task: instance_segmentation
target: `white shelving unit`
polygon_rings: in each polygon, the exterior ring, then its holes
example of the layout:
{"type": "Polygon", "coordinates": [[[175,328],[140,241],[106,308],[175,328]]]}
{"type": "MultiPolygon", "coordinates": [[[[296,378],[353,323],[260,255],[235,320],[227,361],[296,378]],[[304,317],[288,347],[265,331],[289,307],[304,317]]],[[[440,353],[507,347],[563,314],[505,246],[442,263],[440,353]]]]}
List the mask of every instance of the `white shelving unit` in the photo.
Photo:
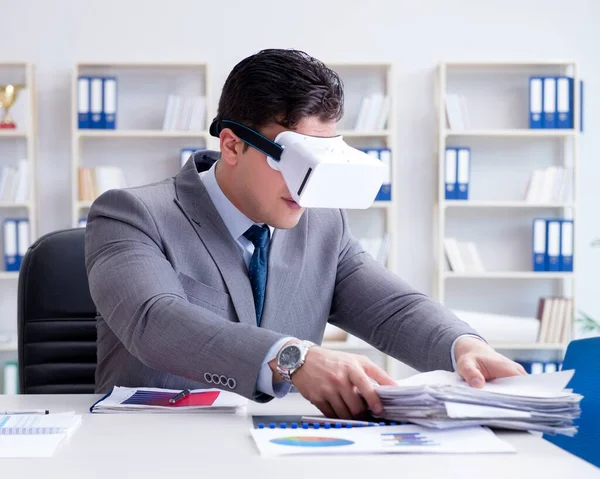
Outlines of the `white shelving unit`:
{"type": "Polygon", "coordinates": [[[86,217],[93,201],[80,201],[78,172],[80,167],[93,167],[103,165],[119,166],[123,169],[127,186],[134,186],[153,182],[176,174],[180,167],[180,148],[205,148],[209,146],[209,136],[211,88],[209,65],[205,63],[95,62],[79,62],[73,68],[72,91],[72,152],[71,159],[72,197],[72,226],[77,226],[79,219],[86,217]],[[79,76],[117,77],[117,110],[116,129],[78,129],[77,83],[79,76]],[[177,130],[162,130],[163,122],[169,94],[197,95],[204,97],[206,102],[204,128],[199,131],[177,130]]]}
{"type": "MultiPolygon", "coordinates": [[[[367,210],[348,210],[348,215],[353,235],[358,238],[389,234],[389,245],[386,265],[392,272],[397,272],[397,261],[395,244],[398,235],[396,218],[397,214],[397,201],[396,182],[399,160],[397,145],[395,117],[396,109],[396,99],[394,66],[390,63],[369,63],[327,62],[327,66],[339,74],[344,84],[345,101],[343,118],[338,124],[337,133],[343,136],[347,143],[358,148],[388,148],[392,151],[391,170],[391,201],[377,201],[367,210]],[[355,129],[363,98],[371,93],[379,93],[389,97],[389,114],[384,129],[377,131],[355,129]]],[[[354,337],[350,337],[346,340],[329,340],[326,336],[323,346],[332,349],[379,356],[382,360],[382,365],[389,371],[395,361],[382,355],[367,343],[354,337]]]]}
{"type": "MultiPolygon", "coordinates": [[[[520,316],[535,317],[541,284],[546,286],[545,296],[564,296],[572,298],[576,314],[575,288],[576,272],[535,272],[531,270],[531,223],[535,217],[553,217],[574,219],[576,224],[576,207],[580,125],[579,77],[576,63],[569,61],[516,62],[443,62],[438,66],[435,90],[435,107],[437,116],[435,154],[438,176],[437,199],[434,206],[435,249],[436,265],[434,288],[439,301],[451,307],[453,302],[449,289],[461,295],[463,302],[457,309],[464,309],[465,301],[476,300],[483,304],[477,288],[485,288],[490,295],[484,299],[497,307],[521,307],[520,316]],[[444,170],[445,152],[447,146],[473,146],[471,156],[471,166],[491,159],[482,154],[492,143],[495,164],[484,163],[488,173],[512,168],[516,174],[523,173],[525,168],[535,169],[541,162],[548,166],[553,164],[573,168],[573,200],[568,202],[530,203],[524,200],[526,182],[522,182],[523,198],[487,198],[484,188],[480,186],[481,197],[473,196],[473,174],[470,175],[470,195],[468,200],[445,200],[444,170]],[[518,226],[506,228],[499,239],[516,249],[515,255],[519,256],[518,267],[486,271],[481,273],[458,273],[447,270],[443,241],[452,225],[453,233],[470,242],[472,235],[482,239],[487,224],[491,224],[501,216],[508,226],[513,218],[518,226]],[[547,75],[569,75],[574,81],[574,129],[528,129],[528,76],[547,75]],[[473,104],[467,104],[466,111],[478,104],[480,111],[475,111],[476,125],[466,125],[464,130],[453,131],[448,127],[445,103],[448,92],[464,94],[468,98],[470,88],[474,88],[473,104]],[[495,79],[500,83],[486,85],[489,90],[499,95],[490,106],[482,85],[495,79]],[[510,163],[510,159],[519,156],[521,163],[510,163]],[[515,298],[506,298],[507,291],[515,292],[515,298]],[[519,148],[526,149],[529,154],[519,155],[519,148]],[[460,230],[450,222],[462,222],[460,230]],[[521,235],[516,241],[512,233],[521,235]],[[495,287],[500,293],[494,298],[495,287]],[[530,231],[522,231],[528,224],[530,231]],[[500,156],[505,148],[508,154],[500,156]]],[[[562,354],[567,344],[551,344],[532,342],[510,343],[490,341],[499,350],[562,354]]],[[[508,254],[499,247],[498,255],[508,254]]],[[[490,262],[498,262],[497,258],[491,258],[490,262]]],[[[479,173],[485,169],[479,164],[479,173]]],[[[501,176],[498,183],[508,177],[501,176]]]]}
{"type": "MultiPolygon", "coordinates": [[[[0,67],[0,84],[15,84],[24,85],[24,89],[19,91],[10,112],[16,125],[16,129],[0,129],[0,167],[16,167],[19,161],[26,159],[28,163],[28,201],[22,202],[0,201],[0,228],[6,218],[25,218],[29,220],[29,244],[37,240],[37,127],[38,123],[37,112],[37,91],[34,65],[26,62],[1,62],[0,67]]],[[[19,272],[5,272],[3,226],[0,230],[0,248],[2,252],[2,264],[0,268],[0,333],[13,333],[16,337],[17,325],[17,283],[19,272]]],[[[16,343],[1,343],[0,348],[1,353],[13,353],[17,351],[16,343]]],[[[4,358],[0,357],[0,368],[4,358]]]]}

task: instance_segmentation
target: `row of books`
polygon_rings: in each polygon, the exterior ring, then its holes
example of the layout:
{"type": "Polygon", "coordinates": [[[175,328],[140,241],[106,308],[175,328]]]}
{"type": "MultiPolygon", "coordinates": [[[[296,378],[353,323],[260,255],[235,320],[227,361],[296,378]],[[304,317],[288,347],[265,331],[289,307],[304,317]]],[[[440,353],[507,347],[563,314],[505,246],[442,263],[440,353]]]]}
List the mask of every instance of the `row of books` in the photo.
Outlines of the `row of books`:
{"type": "Polygon", "coordinates": [[[28,160],[20,160],[17,167],[12,166],[0,167],[0,202],[24,203],[29,199],[29,170],[30,168],[28,160]]]}
{"type": "Polygon", "coordinates": [[[30,224],[28,219],[24,218],[6,218],[3,224],[3,235],[4,267],[6,272],[19,272],[24,257],[31,243],[30,232],[30,224]]]}
{"type": "Polygon", "coordinates": [[[386,167],[386,172],[383,183],[374,201],[391,201],[392,167],[392,153],[390,148],[368,148],[361,150],[369,155],[382,161],[386,167]]]}
{"type": "Polygon", "coordinates": [[[462,95],[451,93],[446,93],[445,100],[446,123],[449,128],[453,130],[464,130],[470,128],[469,118],[467,113],[466,100],[464,96],[462,95]]]}
{"type": "Polygon", "coordinates": [[[478,251],[475,244],[472,242],[458,242],[455,238],[449,237],[444,239],[444,250],[450,271],[458,273],[483,273],[485,270],[478,251]]]}
{"type": "Polygon", "coordinates": [[[18,370],[16,361],[8,361],[4,363],[2,377],[2,389],[0,392],[0,394],[9,395],[14,395],[18,394],[18,370]]]}
{"type": "Polygon", "coordinates": [[[573,220],[565,219],[557,219],[535,218],[533,221],[532,245],[533,253],[533,271],[573,272],[574,237],[574,224],[573,220]]]}
{"type": "Polygon", "coordinates": [[[126,187],[126,182],[123,171],[120,167],[112,166],[99,166],[94,168],[84,167],[80,167],[78,171],[78,179],[79,201],[93,201],[101,194],[111,189],[118,189],[126,187]]]}
{"type": "Polygon", "coordinates": [[[553,166],[542,169],[536,169],[532,174],[526,191],[525,200],[530,203],[565,203],[570,201],[572,197],[573,181],[573,170],[570,168],[553,166]]]}
{"type": "Polygon", "coordinates": [[[184,96],[172,94],[168,96],[163,123],[163,130],[174,131],[174,130],[201,131],[205,129],[206,123],[206,98],[202,96],[184,96]]]}
{"type": "Polygon", "coordinates": [[[116,77],[100,77],[80,76],[78,79],[77,94],[78,116],[78,129],[115,129],[117,117],[117,81],[116,77]]]}
{"type": "MultiPolygon", "coordinates": [[[[529,124],[530,128],[535,129],[545,128],[550,129],[572,129],[574,126],[574,97],[573,78],[565,76],[532,76],[529,80],[529,124]]],[[[583,83],[581,83],[581,109],[583,109],[583,83]]]]}
{"type": "Polygon", "coordinates": [[[360,106],[359,111],[354,128],[355,131],[383,131],[387,126],[391,105],[391,100],[389,96],[385,96],[381,93],[377,92],[363,97],[360,106]]]}
{"type": "Polygon", "coordinates": [[[385,233],[380,237],[374,237],[370,238],[364,237],[358,239],[360,246],[377,261],[381,264],[385,266],[389,255],[390,241],[390,237],[389,233],[385,233]]]}
{"type": "Polygon", "coordinates": [[[468,200],[469,196],[470,171],[471,157],[471,150],[467,147],[448,147],[445,151],[444,178],[445,188],[445,200],[468,200]]]}
{"type": "Polygon", "coordinates": [[[538,338],[538,343],[564,344],[569,342],[572,336],[573,322],[573,299],[564,297],[550,297],[546,298],[540,298],[538,309],[538,317],[540,321],[540,326],[538,338]]]}

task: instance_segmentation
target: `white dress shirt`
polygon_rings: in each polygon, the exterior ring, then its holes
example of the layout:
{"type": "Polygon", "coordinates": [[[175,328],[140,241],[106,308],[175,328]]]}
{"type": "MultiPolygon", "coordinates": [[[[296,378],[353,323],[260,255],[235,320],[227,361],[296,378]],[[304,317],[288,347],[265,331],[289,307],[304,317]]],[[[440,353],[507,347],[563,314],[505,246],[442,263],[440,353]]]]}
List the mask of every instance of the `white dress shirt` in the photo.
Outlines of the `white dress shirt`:
{"type": "MultiPolygon", "coordinates": [[[[216,161],[210,169],[199,174],[208,193],[217,211],[231,235],[241,249],[247,268],[254,251],[254,245],[243,234],[255,223],[235,207],[222,191],[216,179],[215,170],[217,163],[216,161]]],[[[283,397],[291,390],[291,384],[284,382],[273,384],[273,375],[268,363],[275,358],[281,347],[293,337],[286,337],[274,344],[268,352],[263,362],[257,381],[257,389],[266,394],[276,397],[283,397]]],[[[465,336],[471,336],[481,340],[479,336],[467,335],[461,335],[453,343],[450,351],[453,369],[456,369],[455,350],[456,341],[465,336]]],[[[273,227],[269,226],[271,237],[274,231],[273,227]]]]}

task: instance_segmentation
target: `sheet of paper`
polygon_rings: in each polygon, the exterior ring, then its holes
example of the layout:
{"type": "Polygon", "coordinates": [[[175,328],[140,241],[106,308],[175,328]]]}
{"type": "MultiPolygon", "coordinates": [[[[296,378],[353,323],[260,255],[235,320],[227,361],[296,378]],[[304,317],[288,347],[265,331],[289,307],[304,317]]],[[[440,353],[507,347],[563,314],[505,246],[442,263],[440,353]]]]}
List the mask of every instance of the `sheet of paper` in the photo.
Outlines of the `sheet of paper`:
{"type": "Polygon", "coordinates": [[[46,435],[0,435],[0,458],[13,458],[36,457],[52,457],[62,441],[66,438],[67,434],[48,434],[46,435]]]}
{"type": "Polygon", "coordinates": [[[499,419],[508,418],[530,418],[533,416],[530,412],[511,409],[479,405],[451,402],[446,400],[445,405],[448,417],[456,419],[490,418],[495,418],[499,419]]]}
{"type": "Polygon", "coordinates": [[[466,454],[479,453],[515,453],[514,447],[498,438],[491,430],[480,427],[472,427],[453,430],[437,430],[414,425],[407,426],[390,426],[366,428],[305,430],[301,429],[251,429],[251,434],[262,456],[342,454],[389,454],[424,453],[428,454],[441,453],[466,454]]]}

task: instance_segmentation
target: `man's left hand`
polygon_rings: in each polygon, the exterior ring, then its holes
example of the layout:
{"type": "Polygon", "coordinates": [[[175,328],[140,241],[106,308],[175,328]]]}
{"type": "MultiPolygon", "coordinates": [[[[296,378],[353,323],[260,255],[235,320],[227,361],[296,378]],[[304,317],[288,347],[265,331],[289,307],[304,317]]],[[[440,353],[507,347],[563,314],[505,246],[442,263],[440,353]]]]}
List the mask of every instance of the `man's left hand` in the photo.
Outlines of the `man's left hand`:
{"type": "Polygon", "coordinates": [[[465,337],[460,339],[456,342],[455,349],[456,371],[471,387],[482,387],[485,383],[485,381],[503,377],[527,374],[522,366],[497,352],[485,342],[473,337],[465,337]]]}

